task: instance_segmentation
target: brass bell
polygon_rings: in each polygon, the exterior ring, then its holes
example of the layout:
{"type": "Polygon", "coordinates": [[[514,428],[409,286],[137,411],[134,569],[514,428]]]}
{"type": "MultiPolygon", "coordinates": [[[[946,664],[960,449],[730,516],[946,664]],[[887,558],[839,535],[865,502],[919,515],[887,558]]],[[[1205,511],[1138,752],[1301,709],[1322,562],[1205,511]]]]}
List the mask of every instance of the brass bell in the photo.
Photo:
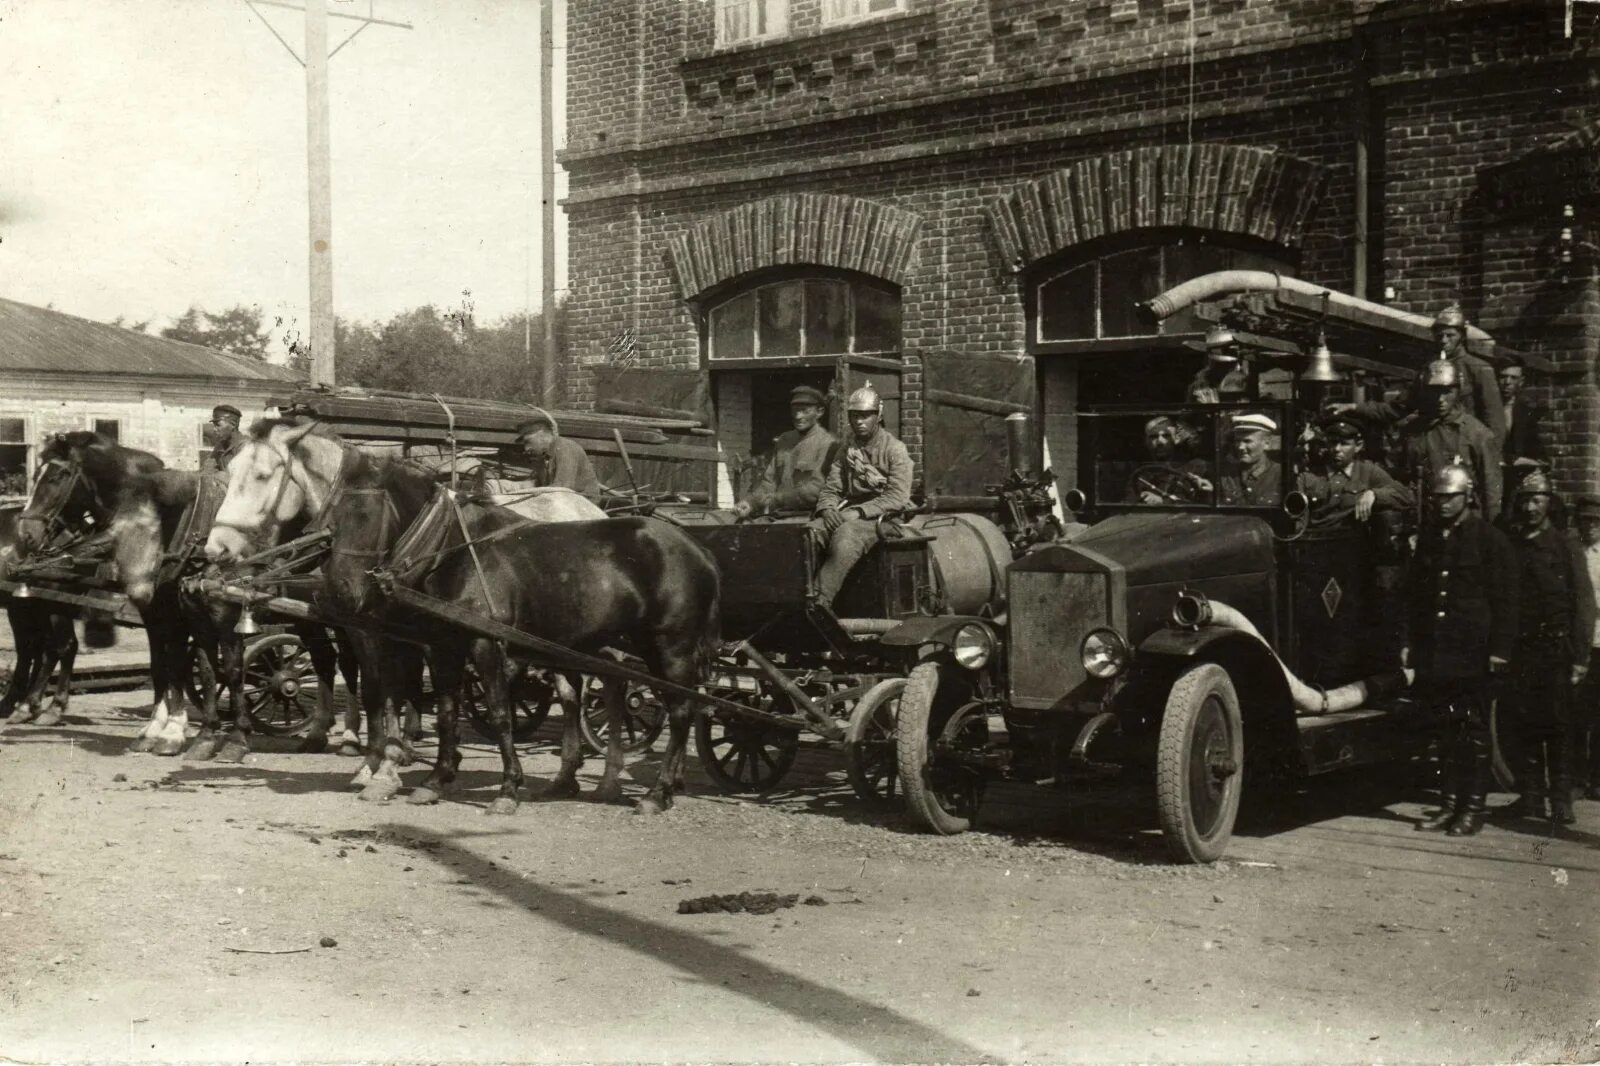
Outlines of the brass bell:
{"type": "Polygon", "coordinates": [[[262,632],[254,616],[252,607],[247,604],[243,609],[233,629],[234,634],[242,636],[253,636],[262,632]]]}
{"type": "Polygon", "coordinates": [[[1334,367],[1332,354],[1323,336],[1319,335],[1317,346],[1310,354],[1306,368],[1300,378],[1302,382],[1315,383],[1330,383],[1340,381],[1342,376],[1334,367]]]}
{"type": "Polygon", "coordinates": [[[34,594],[25,579],[18,582],[12,593],[13,598],[31,598],[34,594]]]}

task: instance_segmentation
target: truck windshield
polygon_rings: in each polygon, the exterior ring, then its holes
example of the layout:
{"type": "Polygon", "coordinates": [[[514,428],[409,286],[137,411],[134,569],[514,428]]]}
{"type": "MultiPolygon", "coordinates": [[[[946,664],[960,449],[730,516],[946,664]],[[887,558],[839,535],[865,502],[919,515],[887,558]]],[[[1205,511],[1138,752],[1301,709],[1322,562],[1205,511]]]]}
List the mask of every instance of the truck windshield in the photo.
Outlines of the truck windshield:
{"type": "Polygon", "coordinates": [[[1284,490],[1278,411],[1232,406],[1224,411],[1180,411],[1094,414],[1093,474],[1095,498],[1103,502],[1159,507],[1279,507],[1284,490]]]}

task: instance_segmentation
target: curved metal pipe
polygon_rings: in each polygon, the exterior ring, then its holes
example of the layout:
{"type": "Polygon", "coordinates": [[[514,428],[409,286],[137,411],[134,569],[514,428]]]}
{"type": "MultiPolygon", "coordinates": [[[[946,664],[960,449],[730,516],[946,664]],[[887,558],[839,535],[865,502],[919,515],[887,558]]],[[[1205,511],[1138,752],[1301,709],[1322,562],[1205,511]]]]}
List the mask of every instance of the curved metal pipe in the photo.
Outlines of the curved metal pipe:
{"type": "MultiPolygon", "coordinates": [[[[1273,655],[1289,688],[1297,712],[1301,714],[1327,714],[1353,710],[1365,705],[1371,691],[1367,681],[1358,681],[1330,690],[1322,690],[1300,680],[1273,651],[1273,655]]],[[[1241,612],[1223,603],[1212,601],[1195,591],[1185,591],[1174,608],[1174,618],[1182,624],[1195,626],[1214,624],[1251,634],[1272,650],[1253,623],[1241,612]]],[[[1414,671],[1407,668],[1404,672],[1408,686],[1414,677],[1414,671]]]]}
{"type": "MultiPolygon", "coordinates": [[[[1213,272],[1190,279],[1138,305],[1141,311],[1158,322],[1201,301],[1213,299],[1221,295],[1257,291],[1287,291],[1318,298],[1325,298],[1332,304],[1381,316],[1412,328],[1421,337],[1431,336],[1433,320],[1429,317],[1399,310],[1333,290],[1293,277],[1260,270],[1228,270],[1213,272]]],[[[1469,326],[1466,339],[1469,345],[1480,351],[1492,351],[1494,344],[1492,336],[1475,326],[1469,326]]]]}

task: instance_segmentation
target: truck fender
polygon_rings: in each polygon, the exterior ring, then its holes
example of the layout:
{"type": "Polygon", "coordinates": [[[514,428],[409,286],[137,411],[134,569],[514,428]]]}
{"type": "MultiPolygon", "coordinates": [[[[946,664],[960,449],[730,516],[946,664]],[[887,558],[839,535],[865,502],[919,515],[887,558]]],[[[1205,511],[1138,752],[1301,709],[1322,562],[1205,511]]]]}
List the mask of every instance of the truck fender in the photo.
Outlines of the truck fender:
{"type": "Polygon", "coordinates": [[[908,618],[880,638],[881,644],[894,647],[917,647],[928,644],[947,646],[951,644],[957,631],[969,624],[980,624],[988,630],[996,646],[1000,646],[999,633],[991,619],[965,615],[940,615],[908,618]]]}
{"type": "Polygon", "coordinates": [[[1245,725],[1271,725],[1269,733],[1281,741],[1293,738],[1295,716],[1292,692],[1284,676],[1284,667],[1269,647],[1255,636],[1233,628],[1211,625],[1193,629],[1166,628],[1152,634],[1137,648],[1136,659],[1150,665],[1151,660],[1168,660],[1174,670],[1183,670],[1203,662],[1214,662],[1226,669],[1238,692],[1245,725]]]}

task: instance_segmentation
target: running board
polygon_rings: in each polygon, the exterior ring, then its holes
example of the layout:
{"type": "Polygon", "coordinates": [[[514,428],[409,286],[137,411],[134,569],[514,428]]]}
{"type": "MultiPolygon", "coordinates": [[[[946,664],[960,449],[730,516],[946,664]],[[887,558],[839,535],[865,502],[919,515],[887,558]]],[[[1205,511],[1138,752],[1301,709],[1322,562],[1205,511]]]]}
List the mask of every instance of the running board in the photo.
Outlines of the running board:
{"type": "Polygon", "coordinates": [[[1350,767],[1391,761],[1417,752],[1429,734],[1428,721],[1424,715],[1366,706],[1349,712],[1298,716],[1296,721],[1302,767],[1308,777],[1350,767]]]}

